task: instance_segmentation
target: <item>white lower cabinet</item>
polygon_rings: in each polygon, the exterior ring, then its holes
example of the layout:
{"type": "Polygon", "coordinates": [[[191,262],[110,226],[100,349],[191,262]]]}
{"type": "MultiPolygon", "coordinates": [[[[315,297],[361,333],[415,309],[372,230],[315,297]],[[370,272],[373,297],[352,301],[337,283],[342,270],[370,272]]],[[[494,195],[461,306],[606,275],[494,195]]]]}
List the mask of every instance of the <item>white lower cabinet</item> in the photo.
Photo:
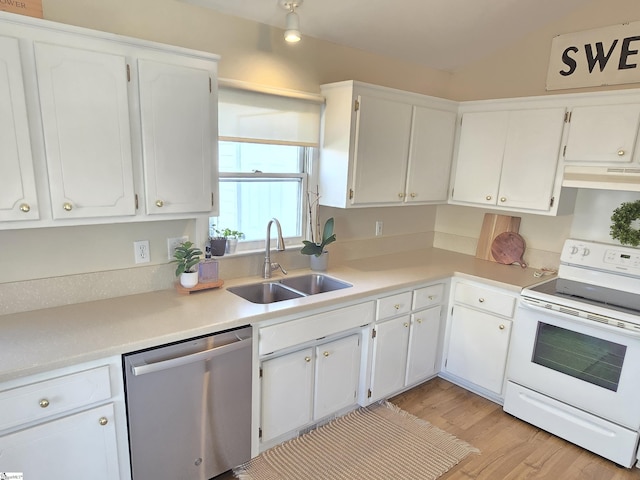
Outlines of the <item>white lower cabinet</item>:
{"type": "Polygon", "coordinates": [[[360,334],[355,333],[345,337],[322,343],[266,360],[261,362],[261,440],[264,444],[281,436],[356,404],[361,361],[360,334]]]}
{"type": "Polygon", "coordinates": [[[36,480],[56,477],[72,480],[111,480],[120,478],[113,405],[109,404],[42,424],[0,437],[0,471],[23,472],[24,478],[36,480]]]}
{"type": "Polygon", "coordinates": [[[445,300],[445,284],[439,283],[411,291],[400,293],[379,299],[377,312],[379,320],[372,329],[372,353],[370,387],[368,392],[369,402],[385,398],[421,381],[433,376],[438,372],[438,355],[440,340],[441,306],[437,305],[445,300]],[[384,317],[389,317],[398,315],[385,321],[384,317]]]}
{"type": "Polygon", "coordinates": [[[509,349],[511,328],[516,299],[516,295],[470,282],[459,282],[453,286],[453,303],[447,324],[446,341],[443,374],[446,378],[462,383],[466,387],[495,399],[503,398],[505,372],[509,349]]]}
{"type": "Polygon", "coordinates": [[[57,477],[73,480],[84,480],[89,478],[99,480],[129,480],[130,475],[125,410],[120,358],[114,357],[106,360],[63,369],[48,373],[0,384],[0,472],[22,472],[26,480],[42,480],[57,477]]]}

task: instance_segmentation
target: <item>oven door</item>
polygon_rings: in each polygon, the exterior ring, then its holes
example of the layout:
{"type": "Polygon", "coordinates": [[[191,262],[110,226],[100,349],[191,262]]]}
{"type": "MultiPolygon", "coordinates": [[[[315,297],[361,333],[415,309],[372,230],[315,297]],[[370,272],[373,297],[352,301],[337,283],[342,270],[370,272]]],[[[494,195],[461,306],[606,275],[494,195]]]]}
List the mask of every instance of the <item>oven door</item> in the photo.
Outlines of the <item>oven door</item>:
{"type": "Polygon", "coordinates": [[[545,395],[636,431],[640,430],[640,409],[637,404],[640,397],[640,335],[598,322],[578,319],[571,315],[532,305],[521,299],[517,311],[512,334],[511,351],[508,369],[508,379],[516,383],[545,395]]]}

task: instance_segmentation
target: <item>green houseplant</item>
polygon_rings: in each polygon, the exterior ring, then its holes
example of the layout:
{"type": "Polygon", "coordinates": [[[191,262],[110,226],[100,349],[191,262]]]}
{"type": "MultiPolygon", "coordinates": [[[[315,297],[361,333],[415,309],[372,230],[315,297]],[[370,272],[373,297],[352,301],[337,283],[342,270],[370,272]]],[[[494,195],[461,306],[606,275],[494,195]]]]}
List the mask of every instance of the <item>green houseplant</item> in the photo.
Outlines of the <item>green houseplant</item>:
{"type": "Polygon", "coordinates": [[[188,288],[195,286],[198,282],[198,273],[197,266],[200,261],[200,255],[202,255],[202,251],[191,242],[187,241],[182,243],[175,248],[174,255],[174,259],[171,263],[177,263],[177,267],[175,271],[175,275],[180,278],[180,282],[183,287],[188,288]]]}
{"type": "Polygon", "coordinates": [[[325,222],[321,237],[314,239],[316,241],[303,240],[304,247],[300,250],[302,254],[309,255],[313,255],[319,258],[325,251],[325,247],[337,240],[334,231],[334,218],[332,217],[325,222]]]}
{"type": "Polygon", "coordinates": [[[226,239],[226,247],[225,252],[229,254],[234,254],[237,247],[238,241],[244,237],[244,233],[240,232],[241,231],[233,230],[228,228],[224,228],[221,232],[218,231],[221,236],[226,239]]]}

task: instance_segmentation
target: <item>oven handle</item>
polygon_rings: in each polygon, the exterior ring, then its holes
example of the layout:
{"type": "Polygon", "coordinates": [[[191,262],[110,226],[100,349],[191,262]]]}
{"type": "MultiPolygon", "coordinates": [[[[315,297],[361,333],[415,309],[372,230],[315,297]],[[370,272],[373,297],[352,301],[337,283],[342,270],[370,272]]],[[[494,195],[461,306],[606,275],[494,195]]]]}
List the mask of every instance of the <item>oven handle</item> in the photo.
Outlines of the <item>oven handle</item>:
{"type": "Polygon", "coordinates": [[[140,365],[132,366],[131,370],[134,376],[138,376],[189,364],[201,361],[207,361],[219,355],[231,352],[248,346],[252,343],[252,338],[245,339],[236,341],[232,343],[221,346],[214,347],[210,349],[185,356],[181,356],[158,362],[148,364],[144,363],[140,365]]]}
{"type": "Polygon", "coordinates": [[[549,302],[543,302],[526,297],[520,297],[519,308],[527,308],[565,319],[575,323],[590,326],[611,332],[616,334],[623,335],[635,338],[640,338],[640,326],[610,318],[601,315],[589,314],[590,318],[586,318],[582,316],[587,314],[572,308],[558,305],[553,306],[557,308],[549,308],[540,304],[551,305],[549,302]],[[595,318],[602,319],[597,321],[595,318]]]}

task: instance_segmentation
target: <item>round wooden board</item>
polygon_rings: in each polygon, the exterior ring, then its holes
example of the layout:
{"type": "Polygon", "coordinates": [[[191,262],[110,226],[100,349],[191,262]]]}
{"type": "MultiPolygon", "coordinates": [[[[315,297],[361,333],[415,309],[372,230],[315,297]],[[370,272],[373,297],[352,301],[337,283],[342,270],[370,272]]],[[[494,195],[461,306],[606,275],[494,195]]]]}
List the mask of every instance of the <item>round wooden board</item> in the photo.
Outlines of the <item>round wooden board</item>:
{"type": "Polygon", "coordinates": [[[523,255],[525,250],[525,241],[518,233],[512,232],[503,232],[496,237],[493,242],[491,248],[491,253],[496,262],[509,265],[517,262],[522,268],[526,268],[526,265],[523,259],[523,255]]]}

